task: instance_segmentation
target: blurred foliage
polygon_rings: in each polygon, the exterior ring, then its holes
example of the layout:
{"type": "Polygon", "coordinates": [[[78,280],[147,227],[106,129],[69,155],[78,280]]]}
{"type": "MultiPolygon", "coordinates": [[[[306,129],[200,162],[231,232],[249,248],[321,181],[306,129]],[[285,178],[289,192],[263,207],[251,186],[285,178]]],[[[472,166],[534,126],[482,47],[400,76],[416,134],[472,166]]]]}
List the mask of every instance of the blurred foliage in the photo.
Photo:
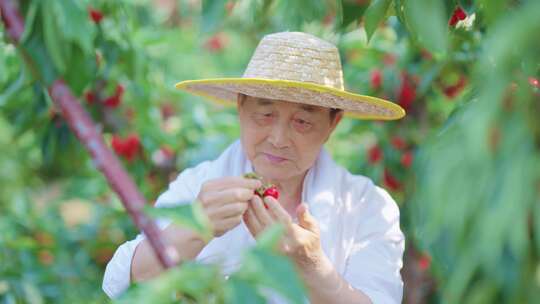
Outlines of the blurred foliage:
{"type": "MultiPolygon", "coordinates": [[[[397,102],[407,110],[407,118],[393,122],[369,122],[344,119],[326,145],[336,160],[355,174],[364,174],[390,191],[402,210],[402,227],[408,239],[404,273],[406,303],[532,303],[540,301],[540,126],[539,59],[540,6],[538,1],[483,0],[443,1],[410,0],[338,1],[232,0],[44,1],[18,1],[26,29],[20,47],[11,45],[0,22],[0,273],[0,303],[44,303],[104,302],[100,284],[105,265],[117,246],[138,233],[121,206],[50,100],[45,86],[62,76],[101,128],[106,140],[121,158],[148,201],[153,202],[180,170],[216,156],[240,134],[234,107],[224,108],[173,90],[178,80],[241,75],[258,41],[267,33],[287,30],[308,32],[335,43],[341,52],[345,81],[349,91],[382,97],[397,102]],[[437,282],[425,288],[419,276],[437,282]]],[[[259,286],[270,286],[296,300],[301,287],[285,290],[288,274],[287,260],[262,246],[247,252],[242,270],[223,281],[210,266],[188,264],[171,270],[153,282],[133,287],[123,300],[131,302],[181,291],[184,301],[200,301],[200,294],[208,294],[204,301],[260,303],[259,286]],[[268,274],[268,260],[284,266],[268,274]]]]}

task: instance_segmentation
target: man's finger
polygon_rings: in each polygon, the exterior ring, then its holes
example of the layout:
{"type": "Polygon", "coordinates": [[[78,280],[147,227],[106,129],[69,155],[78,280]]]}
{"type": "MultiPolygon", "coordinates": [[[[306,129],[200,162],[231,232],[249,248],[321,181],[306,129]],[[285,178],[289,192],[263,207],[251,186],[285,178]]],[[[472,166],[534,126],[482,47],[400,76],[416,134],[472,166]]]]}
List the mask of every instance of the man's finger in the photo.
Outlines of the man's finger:
{"type": "Polygon", "coordinates": [[[246,202],[236,202],[234,203],[226,204],[220,207],[216,210],[217,214],[218,212],[220,217],[226,219],[224,218],[234,217],[242,214],[246,211],[248,207],[248,203],[246,202]]]}
{"type": "Polygon", "coordinates": [[[253,212],[252,208],[248,208],[244,215],[244,220],[253,237],[255,237],[259,234],[262,229],[262,227],[258,220],[255,216],[253,212]]]}
{"type": "Polygon", "coordinates": [[[226,205],[231,203],[244,202],[248,202],[254,195],[253,190],[248,189],[244,188],[228,188],[230,189],[225,189],[221,191],[217,191],[206,194],[205,199],[208,205],[214,204],[220,206],[226,205]]]}
{"type": "Polygon", "coordinates": [[[262,226],[266,227],[271,225],[274,221],[271,217],[268,211],[265,209],[264,204],[260,197],[255,195],[251,200],[251,207],[253,208],[255,216],[261,224],[262,226]]]}
{"type": "Polygon", "coordinates": [[[220,179],[211,180],[205,183],[205,187],[216,190],[221,190],[229,188],[238,188],[238,187],[251,189],[254,190],[262,185],[262,181],[255,179],[250,179],[239,176],[227,176],[229,177],[218,178],[220,179]]]}
{"type": "Polygon", "coordinates": [[[268,207],[269,211],[273,215],[275,219],[284,224],[287,226],[291,224],[292,220],[290,215],[287,212],[275,198],[271,196],[265,196],[264,201],[268,207]]]}
{"type": "Polygon", "coordinates": [[[240,213],[240,215],[233,217],[228,218],[218,221],[217,225],[215,225],[221,227],[226,231],[228,231],[240,224],[242,220],[242,216],[240,213]]]}
{"type": "Polygon", "coordinates": [[[309,211],[307,203],[303,203],[298,206],[296,211],[298,216],[300,226],[310,231],[318,234],[319,232],[319,228],[317,220],[313,217],[309,211]]]}

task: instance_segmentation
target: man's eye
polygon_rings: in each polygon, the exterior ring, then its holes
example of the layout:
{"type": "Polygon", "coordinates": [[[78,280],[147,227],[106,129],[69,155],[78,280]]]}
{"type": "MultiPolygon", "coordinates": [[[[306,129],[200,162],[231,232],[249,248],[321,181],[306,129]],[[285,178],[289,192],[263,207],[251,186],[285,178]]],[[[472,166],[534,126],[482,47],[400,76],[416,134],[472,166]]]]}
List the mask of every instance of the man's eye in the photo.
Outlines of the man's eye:
{"type": "Polygon", "coordinates": [[[269,112],[258,112],[260,113],[255,113],[253,117],[254,117],[255,121],[259,123],[260,124],[262,123],[267,124],[271,122],[273,118],[273,113],[269,112]]]}
{"type": "Polygon", "coordinates": [[[273,117],[273,113],[267,113],[261,112],[263,113],[257,113],[257,117],[265,119],[271,118],[273,117]]]}
{"type": "Polygon", "coordinates": [[[301,119],[296,119],[294,120],[296,128],[300,131],[306,131],[310,129],[312,125],[311,123],[305,120],[301,119]]]}

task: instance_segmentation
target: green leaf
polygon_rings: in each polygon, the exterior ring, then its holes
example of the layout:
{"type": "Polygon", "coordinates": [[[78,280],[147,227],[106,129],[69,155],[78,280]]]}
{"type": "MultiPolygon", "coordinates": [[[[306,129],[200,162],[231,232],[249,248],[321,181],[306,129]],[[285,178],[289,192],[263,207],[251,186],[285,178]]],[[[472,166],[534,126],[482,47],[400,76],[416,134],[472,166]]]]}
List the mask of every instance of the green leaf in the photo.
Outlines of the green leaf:
{"type": "Polygon", "coordinates": [[[490,25],[498,21],[500,17],[508,13],[508,11],[511,1],[509,0],[477,0],[476,6],[482,8],[481,12],[484,16],[485,24],[490,25]]]}
{"type": "Polygon", "coordinates": [[[21,42],[23,42],[27,40],[35,26],[34,25],[35,18],[37,14],[41,1],[33,1],[31,2],[30,2],[28,10],[26,14],[25,19],[24,31],[21,37],[21,42]]]}
{"type": "Polygon", "coordinates": [[[42,296],[40,291],[37,286],[29,282],[24,282],[23,285],[22,285],[25,297],[25,303],[34,304],[39,304],[44,303],[43,296],[42,296]]]}
{"type": "Polygon", "coordinates": [[[61,0],[57,1],[54,1],[57,14],[61,31],[66,40],[72,41],[81,47],[84,53],[88,55],[93,54],[93,43],[96,33],[96,29],[89,19],[86,10],[82,6],[80,1],[66,0],[61,0]]]}
{"type": "Polygon", "coordinates": [[[171,207],[156,208],[149,206],[144,206],[144,212],[152,218],[169,218],[173,223],[193,229],[208,239],[210,239],[212,235],[208,221],[202,209],[198,203],[192,203],[179,206],[171,207]]]}
{"type": "Polygon", "coordinates": [[[303,304],[305,297],[305,289],[300,278],[296,272],[293,264],[287,257],[267,251],[267,250],[256,248],[247,254],[247,259],[254,259],[258,265],[260,265],[258,281],[263,286],[269,287],[286,297],[294,303],[303,304]]]}
{"type": "Polygon", "coordinates": [[[342,12],[340,29],[343,30],[350,24],[360,19],[367,9],[367,5],[363,4],[359,4],[345,0],[342,0],[341,5],[342,6],[341,10],[342,12]]]}
{"type": "Polygon", "coordinates": [[[180,266],[168,270],[155,279],[131,286],[126,293],[121,296],[116,303],[179,303],[178,299],[175,301],[172,296],[178,292],[183,295],[182,299],[194,299],[196,303],[206,303],[217,296],[219,301],[216,303],[221,303],[220,295],[218,293],[223,287],[225,280],[216,265],[201,264],[193,262],[186,262],[180,266]]]}
{"type": "Polygon", "coordinates": [[[378,26],[383,20],[385,17],[389,7],[391,3],[391,0],[373,0],[367,9],[364,15],[365,24],[365,28],[368,40],[369,41],[378,26]]]}
{"type": "Polygon", "coordinates": [[[47,86],[51,84],[57,77],[57,72],[54,65],[46,51],[43,47],[44,43],[46,45],[43,39],[44,38],[39,31],[33,31],[28,40],[21,44],[21,48],[28,54],[32,60],[32,64],[40,68],[33,70],[34,76],[38,80],[43,82],[47,86]]]}
{"type": "Polygon", "coordinates": [[[418,41],[421,44],[429,50],[433,52],[441,53],[446,51],[448,44],[448,33],[445,7],[441,1],[421,0],[411,0],[407,1],[404,1],[405,11],[405,16],[409,29],[418,41]]]}
{"type": "Polygon", "coordinates": [[[11,82],[8,87],[3,90],[4,91],[0,93],[0,107],[1,109],[3,105],[7,103],[7,101],[24,86],[26,81],[26,67],[24,67],[20,69],[19,75],[16,80],[11,82]]]}
{"type": "Polygon", "coordinates": [[[203,0],[202,3],[201,31],[204,33],[208,33],[213,32],[222,24],[225,17],[225,7],[228,0],[203,0]]]}
{"type": "Polygon", "coordinates": [[[253,303],[256,304],[260,303],[261,304],[266,303],[265,299],[258,292],[255,286],[235,276],[230,276],[228,280],[229,288],[229,292],[227,300],[227,303],[249,304],[253,303]]]}
{"type": "Polygon", "coordinates": [[[278,243],[284,232],[284,226],[280,224],[277,224],[273,225],[268,229],[264,231],[262,235],[260,235],[257,239],[257,247],[263,249],[275,249],[278,243]]]}
{"type": "Polygon", "coordinates": [[[53,5],[44,5],[42,10],[43,24],[43,35],[46,48],[49,55],[55,67],[60,74],[63,74],[66,68],[65,61],[65,44],[59,35],[59,29],[57,25],[57,19],[55,11],[53,5]]]}
{"type": "Polygon", "coordinates": [[[80,96],[87,85],[92,82],[95,76],[97,71],[97,67],[95,59],[93,56],[86,56],[84,52],[80,46],[72,43],[71,48],[71,56],[69,57],[68,64],[69,68],[65,71],[65,79],[76,96],[80,96]]]}

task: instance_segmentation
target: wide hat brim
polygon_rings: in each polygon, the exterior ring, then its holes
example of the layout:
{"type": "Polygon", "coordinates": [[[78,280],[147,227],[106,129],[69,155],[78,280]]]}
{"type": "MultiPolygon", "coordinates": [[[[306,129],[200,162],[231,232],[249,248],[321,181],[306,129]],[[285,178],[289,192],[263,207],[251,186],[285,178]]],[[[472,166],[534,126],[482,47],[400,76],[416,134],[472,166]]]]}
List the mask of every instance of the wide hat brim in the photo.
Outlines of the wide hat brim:
{"type": "Polygon", "coordinates": [[[396,120],[405,116],[405,110],[397,104],[380,98],[352,93],[347,91],[313,83],[297,81],[256,78],[246,78],[221,78],[183,81],[176,84],[175,87],[226,106],[235,106],[239,93],[260,98],[280,100],[333,108],[343,109],[347,117],[364,120],[396,120]]]}

